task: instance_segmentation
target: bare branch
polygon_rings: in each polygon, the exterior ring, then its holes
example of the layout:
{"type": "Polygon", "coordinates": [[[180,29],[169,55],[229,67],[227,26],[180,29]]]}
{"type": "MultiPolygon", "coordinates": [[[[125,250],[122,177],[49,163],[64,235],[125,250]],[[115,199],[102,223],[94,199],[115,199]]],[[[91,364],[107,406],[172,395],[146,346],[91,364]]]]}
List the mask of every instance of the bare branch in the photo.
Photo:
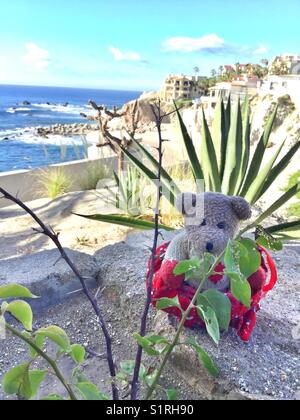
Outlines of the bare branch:
{"type": "MultiPolygon", "coordinates": [[[[159,227],[159,221],[160,213],[159,211],[162,194],[161,185],[160,186],[162,168],[163,152],[163,143],[161,127],[162,122],[161,105],[159,100],[159,103],[151,106],[155,119],[159,140],[159,146],[158,150],[159,154],[159,161],[157,179],[157,195],[155,213],[154,218],[155,224],[153,244],[151,252],[151,267],[147,291],[147,299],[143,314],[141,319],[140,334],[143,338],[146,334],[147,326],[147,320],[151,304],[151,298],[152,288],[155,266],[156,251],[158,243],[158,238],[160,234],[159,227]]],[[[137,400],[140,368],[142,360],[143,348],[138,346],[136,357],[134,373],[132,381],[131,400],[137,400]]]]}

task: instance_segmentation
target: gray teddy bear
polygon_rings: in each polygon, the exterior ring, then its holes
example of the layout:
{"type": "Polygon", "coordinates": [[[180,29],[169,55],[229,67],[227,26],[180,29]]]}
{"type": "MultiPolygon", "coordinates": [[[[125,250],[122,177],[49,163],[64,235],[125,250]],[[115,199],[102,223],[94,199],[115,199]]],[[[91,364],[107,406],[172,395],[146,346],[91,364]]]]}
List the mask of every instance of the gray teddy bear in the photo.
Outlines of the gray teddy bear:
{"type": "MultiPolygon", "coordinates": [[[[207,192],[202,194],[183,193],[176,199],[176,207],[185,216],[185,228],[175,236],[171,242],[162,245],[156,250],[155,267],[152,286],[152,302],[155,307],[158,299],[178,297],[181,307],[185,311],[189,306],[199,285],[199,279],[186,279],[184,274],[178,275],[173,272],[179,261],[195,258],[202,258],[205,252],[218,256],[223,252],[230,240],[236,238],[241,222],[251,218],[251,207],[244,198],[235,196],[227,196],[220,193],[207,192]]],[[[225,267],[222,261],[215,269],[215,273],[204,284],[204,289],[216,289],[226,295],[231,303],[231,326],[236,329],[240,338],[248,342],[256,323],[256,314],[260,308],[260,302],[274,287],[277,281],[277,273],[275,264],[267,250],[257,244],[257,248],[261,255],[261,264],[257,272],[252,274],[248,279],[251,289],[251,307],[246,307],[233,296],[230,289],[230,281],[225,272],[225,267]],[[268,273],[270,273],[270,278],[267,284],[268,273]]],[[[195,307],[193,307],[184,325],[190,328],[205,326],[195,307]]],[[[180,320],[182,316],[181,310],[177,307],[163,309],[180,320]]],[[[147,280],[149,280],[152,259],[149,259],[147,280]]]]}
{"type": "MultiPolygon", "coordinates": [[[[235,196],[227,196],[220,193],[207,192],[202,194],[184,193],[178,196],[175,204],[178,211],[182,213],[185,217],[185,229],[174,238],[168,247],[165,257],[165,261],[179,261],[189,259],[196,257],[201,258],[205,252],[209,252],[216,256],[220,255],[226,247],[229,240],[234,238],[238,231],[241,221],[245,221],[251,217],[251,207],[244,198],[235,196]]],[[[205,288],[209,288],[226,289],[229,285],[229,279],[224,276],[217,284],[209,280],[205,283],[205,288]]],[[[195,286],[197,283],[190,281],[189,284],[195,286]]]]}

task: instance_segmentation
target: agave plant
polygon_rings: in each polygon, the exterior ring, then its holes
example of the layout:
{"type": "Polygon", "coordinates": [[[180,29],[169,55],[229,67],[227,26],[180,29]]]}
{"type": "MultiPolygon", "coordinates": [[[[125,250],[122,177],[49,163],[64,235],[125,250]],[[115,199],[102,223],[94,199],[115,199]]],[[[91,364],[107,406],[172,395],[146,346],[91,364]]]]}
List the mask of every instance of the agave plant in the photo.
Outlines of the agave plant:
{"type": "MultiPolygon", "coordinates": [[[[221,192],[230,195],[238,195],[243,197],[253,206],[269,189],[287,167],[299,149],[300,141],[295,144],[283,157],[279,159],[286,141],[282,141],[266,164],[265,155],[270,142],[270,138],[277,115],[278,105],[274,109],[265,126],[254,152],[251,154],[251,114],[249,100],[247,98],[242,105],[238,100],[236,111],[232,111],[232,103],[230,98],[227,105],[221,100],[217,107],[214,120],[210,130],[204,111],[202,111],[201,137],[199,134],[199,146],[197,150],[180,114],[179,110],[175,104],[176,111],[182,136],[195,181],[204,180],[205,191],[221,192]]],[[[159,163],[143,145],[133,139],[135,146],[141,155],[141,160],[124,148],[123,152],[131,163],[145,176],[154,182],[159,163]]],[[[295,195],[300,192],[300,183],[288,190],[257,219],[254,224],[259,225],[268,217],[284,205],[295,195]]],[[[273,226],[268,228],[272,235],[287,239],[300,237],[300,220],[289,224],[273,226]]],[[[162,192],[172,205],[175,197],[180,190],[168,172],[163,168],[162,173],[162,192]]],[[[99,221],[102,215],[97,215],[99,221]]],[[[114,223],[113,217],[110,222],[114,223]]]]}

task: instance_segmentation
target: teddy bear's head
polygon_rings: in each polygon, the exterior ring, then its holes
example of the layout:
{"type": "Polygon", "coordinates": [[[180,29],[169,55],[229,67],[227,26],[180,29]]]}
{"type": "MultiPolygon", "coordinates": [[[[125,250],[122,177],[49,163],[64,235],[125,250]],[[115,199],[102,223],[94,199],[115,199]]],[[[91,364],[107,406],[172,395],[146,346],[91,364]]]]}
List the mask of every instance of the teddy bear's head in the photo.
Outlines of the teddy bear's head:
{"type": "Polygon", "coordinates": [[[201,194],[185,193],[181,194],[177,197],[176,204],[177,209],[185,216],[185,226],[188,237],[190,258],[203,256],[206,251],[216,256],[221,254],[226,247],[229,240],[234,238],[237,233],[241,221],[245,221],[251,217],[251,207],[244,198],[235,196],[229,196],[219,193],[208,192],[201,194]]]}

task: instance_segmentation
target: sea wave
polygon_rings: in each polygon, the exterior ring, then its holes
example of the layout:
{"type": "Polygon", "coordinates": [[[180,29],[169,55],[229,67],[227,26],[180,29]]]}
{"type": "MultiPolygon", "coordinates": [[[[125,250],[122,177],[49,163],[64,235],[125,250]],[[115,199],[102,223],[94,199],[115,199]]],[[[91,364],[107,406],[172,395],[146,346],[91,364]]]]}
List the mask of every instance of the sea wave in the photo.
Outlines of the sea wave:
{"type": "Polygon", "coordinates": [[[64,145],[82,145],[83,141],[82,136],[71,136],[69,137],[61,135],[51,134],[47,135],[47,137],[41,137],[36,134],[36,128],[25,128],[27,129],[6,130],[0,131],[0,142],[12,142],[32,144],[51,145],[55,145],[59,146],[64,145]]]}
{"type": "Polygon", "coordinates": [[[54,113],[67,114],[79,117],[82,112],[88,115],[94,114],[89,105],[82,105],[62,104],[38,103],[34,103],[29,106],[23,107],[11,107],[6,110],[6,113],[14,114],[19,113],[30,113],[34,112],[35,113],[39,112],[41,117],[54,113]]]}
{"type": "Polygon", "coordinates": [[[51,112],[64,113],[72,114],[74,115],[82,113],[88,113],[88,111],[92,111],[91,110],[90,106],[86,105],[79,105],[65,104],[67,105],[59,104],[51,104],[46,103],[42,104],[32,104],[33,109],[35,108],[40,109],[47,110],[51,112]]]}
{"type": "Polygon", "coordinates": [[[36,111],[32,108],[26,107],[11,107],[6,110],[7,113],[21,113],[25,112],[26,113],[36,111]]]}

